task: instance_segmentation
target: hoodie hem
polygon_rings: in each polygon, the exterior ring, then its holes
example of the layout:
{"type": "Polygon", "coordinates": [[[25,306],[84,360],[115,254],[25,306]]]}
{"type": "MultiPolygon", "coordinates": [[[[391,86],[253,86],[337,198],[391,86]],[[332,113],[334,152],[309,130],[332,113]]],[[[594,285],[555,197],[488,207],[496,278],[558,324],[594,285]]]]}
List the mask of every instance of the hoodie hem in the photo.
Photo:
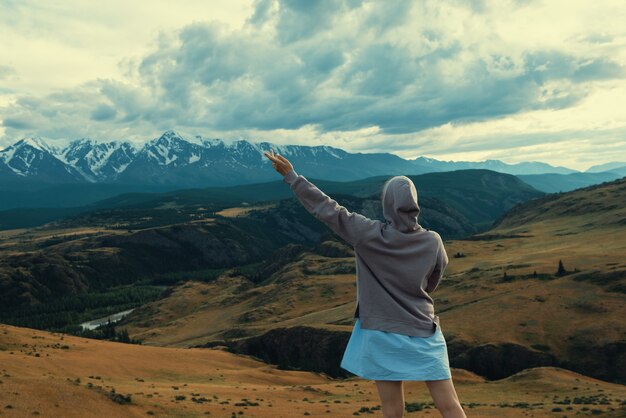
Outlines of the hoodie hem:
{"type": "Polygon", "coordinates": [[[377,316],[367,315],[359,315],[361,326],[361,328],[390,332],[412,336],[423,337],[431,337],[436,331],[436,327],[440,327],[438,314],[435,316],[430,325],[424,326],[411,322],[395,319],[377,316]]]}

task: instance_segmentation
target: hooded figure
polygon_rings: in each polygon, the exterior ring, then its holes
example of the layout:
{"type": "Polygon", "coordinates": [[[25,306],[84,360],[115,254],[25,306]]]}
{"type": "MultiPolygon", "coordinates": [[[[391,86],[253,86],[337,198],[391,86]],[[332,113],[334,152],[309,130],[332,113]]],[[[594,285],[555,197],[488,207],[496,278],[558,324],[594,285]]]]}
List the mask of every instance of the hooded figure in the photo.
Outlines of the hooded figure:
{"type": "MultiPolygon", "coordinates": [[[[381,192],[381,200],[385,222],[350,211],[324,193],[302,175],[298,175],[283,156],[275,160],[276,169],[284,175],[284,179],[304,207],[354,248],[356,267],[357,306],[354,314],[355,324],[340,364],[341,368],[361,377],[376,381],[386,415],[401,415],[404,408],[402,385],[397,381],[413,380],[426,381],[434,394],[432,381],[450,380],[448,386],[437,386],[437,393],[450,399],[457,396],[451,385],[451,375],[446,342],[430,294],[436,288],[449,261],[441,238],[437,232],[422,228],[418,222],[419,209],[416,187],[407,176],[394,176],[385,183],[381,192]],[[440,388],[449,388],[444,396],[440,388]]],[[[457,399],[457,416],[465,416],[457,399]]]]}
{"type": "Polygon", "coordinates": [[[395,176],[386,182],[383,187],[381,200],[382,202],[384,218],[396,229],[402,232],[409,232],[417,230],[421,228],[418,222],[418,218],[420,210],[417,198],[417,192],[413,182],[407,176],[395,176]]]}
{"type": "Polygon", "coordinates": [[[429,294],[436,289],[448,262],[448,258],[440,235],[436,232],[425,229],[418,222],[419,208],[416,189],[412,181],[406,176],[395,176],[384,184],[381,194],[382,205],[385,222],[350,211],[331,198],[304,177],[291,170],[285,176],[283,181],[288,184],[304,208],[325,224],[354,248],[356,258],[357,300],[354,318],[360,318],[361,328],[401,333],[405,335],[427,337],[433,335],[439,323],[439,316],[435,315],[433,301],[429,294]]]}

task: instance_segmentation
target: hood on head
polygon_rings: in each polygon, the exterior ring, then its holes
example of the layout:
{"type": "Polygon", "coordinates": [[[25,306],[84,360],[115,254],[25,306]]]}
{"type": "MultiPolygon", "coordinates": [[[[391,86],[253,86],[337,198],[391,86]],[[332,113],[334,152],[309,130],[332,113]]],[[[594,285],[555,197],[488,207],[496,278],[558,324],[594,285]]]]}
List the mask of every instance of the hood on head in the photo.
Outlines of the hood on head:
{"type": "Polygon", "coordinates": [[[383,187],[381,198],[384,218],[391,223],[394,228],[402,232],[407,232],[422,229],[418,222],[418,217],[420,210],[417,199],[417,192],[412,180],[405,176],[395,176],[387,181],[383,187]]]}

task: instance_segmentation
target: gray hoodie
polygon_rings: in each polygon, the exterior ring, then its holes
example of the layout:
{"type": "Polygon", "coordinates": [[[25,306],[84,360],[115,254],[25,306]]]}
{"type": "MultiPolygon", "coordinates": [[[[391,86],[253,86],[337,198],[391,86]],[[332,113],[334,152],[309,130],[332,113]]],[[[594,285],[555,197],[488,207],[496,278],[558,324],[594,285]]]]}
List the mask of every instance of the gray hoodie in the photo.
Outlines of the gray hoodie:
{"type": "Polygon", "coordinates": [[[316,187],[303,176],[291,170],[283,178],[305,208],[347,242],[354,247],[356,262],[357,301],[354,317],[360,319],[361,328],[392,332],[412,336],[427,337],[432,335],[439,325],[439,316],[435,315],[433,300],[429,294],[436,289],[449,262],[441,237],[437,232],[424,229],[418,222],[419,208],[416,189],[412,181],[407,176],[396,176],[388,180],[383,187],[382,196],[383,213],[386,222],[370,219],[358,213],[349,211],[316,187]]]}

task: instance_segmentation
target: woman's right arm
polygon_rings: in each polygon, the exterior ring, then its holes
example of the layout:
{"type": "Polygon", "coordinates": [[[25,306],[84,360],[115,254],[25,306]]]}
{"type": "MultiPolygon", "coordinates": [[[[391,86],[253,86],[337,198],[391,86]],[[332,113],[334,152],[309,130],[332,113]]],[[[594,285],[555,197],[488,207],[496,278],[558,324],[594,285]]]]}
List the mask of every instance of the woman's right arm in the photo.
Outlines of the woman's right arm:
{"type": "Polygon", "coordinates": [[[449,260],[442,240],[440,236],[436,232],[438,244],[437,255],[435,266],[431,274],[428,278],[427,285],[425,289],[426,292],[429,293],[433,292],[437,287],[439,283],[448,264],[449,260]]]}

